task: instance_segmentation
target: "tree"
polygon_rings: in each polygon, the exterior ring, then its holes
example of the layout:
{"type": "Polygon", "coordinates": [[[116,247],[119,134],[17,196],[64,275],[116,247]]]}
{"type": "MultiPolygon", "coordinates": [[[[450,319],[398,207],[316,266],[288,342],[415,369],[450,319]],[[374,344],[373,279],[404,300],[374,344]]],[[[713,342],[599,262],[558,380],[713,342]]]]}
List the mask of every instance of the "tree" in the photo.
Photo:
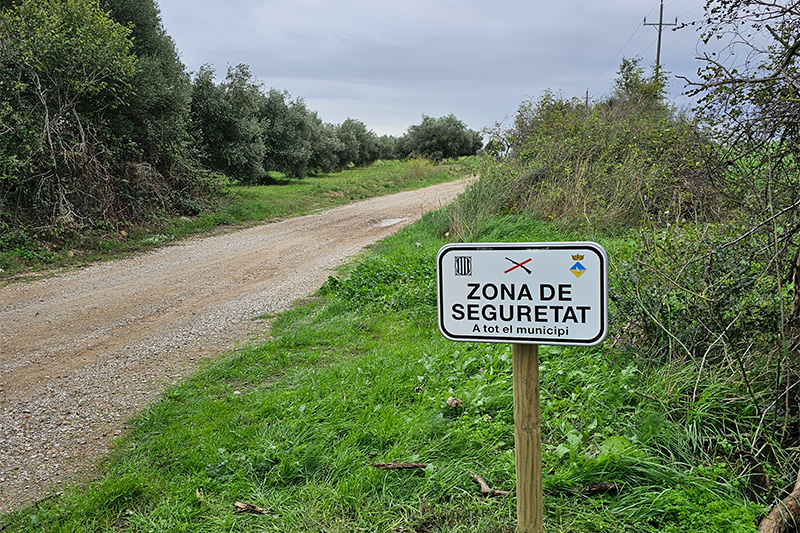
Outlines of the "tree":
{"type": "Polygon", "coordinates": [[[377,160],[380,154],[379,144],[377,136],[372,130],[368,130],[364,123],[356,119],[348,118],[337,128],[337,137],[340,143],[340,148],[337,154],[340,168],[345,168],[351,164],[358,166],[365,166],[377,160]]]}
{"type": "MultiPolygon", "coordinates": [[[[307,174],[332,165],[319,151],[319,144],[325,144],[327,133],[317,114],[308,110],[303,99],[292,99],[288,92],[271,89],[262,101],[259,115],[262,121],[262,136],[265,146],[264,169],[281,172],[291,178],[305,178],[307,174]]],[[[335,146],[328,145],[329,150],[335,150],[335,146]]]]}
{"type": "Polygon", "coordinates": [[[255,82],[246,64],[229,70],[225,81],[218,85],[214,84],[214,69],[204,65],[194,78],[192,93],[192,119],[203,161],[209,168],[229,175],[246,183],[261,183],[267,176],[264,171],[278,171],[291,178],[305,178],[309,173],[328,172],[353,164],[361,166],[371,163],[390,150],[360,121],[349,119],[338,126],[323,123],[316,112],[309,110],[302,98],[292,98],[288,92],[272,89],[264,93],[261,85],[255,82]]]}
{"type": "Polygon", "coordinates": [[[48,227],[72,225],[91,216],[109,217],[119,210],[124,202],[119,196],[120,180],[114,145],[107,142],[113,137],[110,126],[129,96],[135,65],[128,29],[114,22],[92,0],[38,0],[20,2],[15,7],[0,14],[0,217],[15,223],[25,222],[48,227]]]}
{"type": "Polygon", "coordinates": [[[794,281],[795,297],[790,316],[795,326],[800,326],[800,205],[800,174],[797,163],[800,159],[800,35],[800,3],[759,0],[709,0],[705,7],[705,18],[701,26],[701,44],[721,43],[721,51],[702,53],[699,58],[703,65],[696,80],[687,79],[689,94],[699,97],[698,113],[703,116],[715,134],[717,142],[707,154],[705,164],[712,168],[716,186],[732,203],[745,211],[752,224],[743,230],[744,234],[773,244],[775,257],[794,281]]]}
{"type": "Polygon", "coordinates": [[[720,138],[727,144],[741,146],[746,142],[754,147],[779,146],[796,154],[800,123],[800,34],[797,29],[800,24],[800,3],[747,0],[709,0],[705,6],[706,14],[702,27],[701,42],[705,45],[712,41],[722,43],[722,50],[715,52],[704,51],[699,58],[703,65],[696,80],[685,78],[691,96],[699,96],[699,110],[711,124],[715,125],[718,135],[729,135],[720,138]]]}
{"type": "Polygon", "coordinates": [[[378,140],[378,159],[386,160],[395,159],[395,155],[399,141],[397,137],[386,135],[382,135],[378,140]]]}
{"type": "Polygon", "coordinates": [[[309,164],[313,170],[325,174],[332,172],[340,168],[340,164],[337,154],[342,147],[337,135],[337,128],[334,124],[323,123],[314,112],[314,116],[320,121],[313,131],[312,154],[309,164]]]}
{"type": "Polygon", "coordinates": [[[689,85],[691,95],[701,96],[700,103],[706,111],[725,111],[727,117],[748,131],[760,130],[767,137],[797,136],[800,111],[798,100],[800,93],[800,71],[797,66],[800,59],[800,35],[797,30],[800,19],[800,3],[757,0],[709,0],[705,7],[706,15],[702,25],[701,42],[705,45],[712,41],[724,43],[720,52],[703,52],[698,59],[704,64],[698,81],[683,78],[689,85]]]}
{"type": "MultiPolygon", "coordinates": [[[[800,36],[797,29],[800,24],[800,3],[745,0],[709,0],[705,5],[706,15],[701,27],[701,42],[705,47],[710,42],[721,43],[721,49],[715,52],[705,51],[698,58],[704,66],[699,71],[699,79],[686,79],[690,95],[699,97],[699,112],[713,128],[724,150],[713,155],[716,164],[735,167],[754,151],[770,155],[759,164],[761,172],[769,172],[774,177],[793,169],[782,166],[800,152],[797,141],[800,136],[800,36]]],[[[791,179],[779,190],[772,190],[792,203],[797,191],[791,179]]],[[[723,188],[732,187],[733,196],[738,198],[742,191],[752,191],[750,184],[721,183],[723,188]]],[[[762,197],[755,202],[766,206],[762,197]]],[[[731,173],[718,172],[721,178],[731,173]]]]}
{"type": "Polygon", "coordinates": [[[264,173],[263,163],[265,152],[262,123],[260,114],[263,97],[260,86],[254,80],[246,64],[230,68],[224,81],[217,86],[214,82],[214,70],[208,66],[203,66],[196,75],[193,84],[191,109],[193,126],[197,131],[198,143],[203,162],[211,169],[224,173],[233,178],[248,182],[256,182],[262,178],[264,173]]]}
{"type": "Polygon", "coordinates": [[[666,99],[666,93],[667,87],[665,75],[660,69],[654,68],[651,75],[647,76],[639,58],[631,59],[623,58],[613,85],[613,94],[610,102],[617,101],[636,107],[638,113],[643,110],[656,111],[663,111],[667,110],[666,99]]]}
{"type": "Polygon", "coordinates": [[[423,114],[422,124],[410,126],[402,142],[404,149],[409,155],[431,159],[438,160],[476,154],[482,147],[482,137],[477,131],[469,130],[464,123],[451,114],[440,118],[433,118],[423,114]]]}
{"type": "Polygon", "coordinates": [[[129,157],[146,161],[166,177],[170,178],[183,179],[192,163],[192,159],[188,151],[190,138],[188,132],[190,116],[191,82],[180,59],[174,42],[165,31],[155,0],[102,0],[101,5],[117,23],[130,28],[134,54],[137,58],[135,73],[131,85],[132,90],[126,105],[112,126],[132,152],[129,157]]]}

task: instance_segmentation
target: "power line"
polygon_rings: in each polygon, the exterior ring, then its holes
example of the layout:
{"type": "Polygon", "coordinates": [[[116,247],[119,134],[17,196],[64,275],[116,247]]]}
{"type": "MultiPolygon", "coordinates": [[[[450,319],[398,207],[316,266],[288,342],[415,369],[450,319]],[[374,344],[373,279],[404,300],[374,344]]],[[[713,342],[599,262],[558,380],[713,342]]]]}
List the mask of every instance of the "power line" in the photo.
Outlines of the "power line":
{"type": "Polygon", "coordinates": [[[609,69],[618,57],[631,41],[636,34],[639,30],[640,26],[637,26],[625,43],[608,63],[600,74],[594,80],[589,87],[590,90],[609,69]]]}
{"type": "MultiPolygon", "coordinates": [[[[663,0],[660,0],[660,5],[655,5],[645,17],[644,25],[659,26],[657,39],[658,43],[657,50],[656,67],[660,68],[660,59],[661,35],[663,26],[677,26],[677,16],[674,23],[663,23],[663,0]],[[660,15],[660,23],[647,23],[647,16],[651,15],[659,7],[660,15]]],[[[599,80],[604,76],[635,36],[638,32],[641,26],[637,26],[622,46],[604,68],[600,74],[591,82],[587,91],[596,85],[599,80]]],[[[650,43],[644,51],[648,51],[655,41],[650,43]]],[[[681,0],[674,0],[667,5],[670,6],[681,0]]],[[[694,8],[686,13],[688,13],[700,8],[694,8]]]]}
{"type": "Polygon", "coordinates": [[[656,61],[656,70],[660,69],[661,42],[662,32],[664,26],[677,26],[677,16],[674,23],[663,23],[663,8],[664,10],[663,0],[660,0],[659,20],[658,23],[648,23],[645,16],[644,23],[645,26],[657,26],[658,35],[658,39],[656,61]]]}

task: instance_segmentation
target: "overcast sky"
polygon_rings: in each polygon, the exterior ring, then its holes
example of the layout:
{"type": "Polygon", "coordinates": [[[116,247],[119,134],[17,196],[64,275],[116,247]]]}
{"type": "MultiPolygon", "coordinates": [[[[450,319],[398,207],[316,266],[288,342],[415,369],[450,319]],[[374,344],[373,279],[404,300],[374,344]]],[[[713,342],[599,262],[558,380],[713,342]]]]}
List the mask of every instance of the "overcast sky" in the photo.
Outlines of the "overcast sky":
{"type": "MultiPolygon", "coordinates": [[[[287,90],[295,97],[301,97],[325,122],[340,123],[349,117],[360,120],[378,134],[403,135],[410,125],[420,123],[423,114],[438,117],[452,113],[476,131],[500,121],[510,122],[521,101],[538,98],[546,88],[567,97],[601,97],[608,94],[622,57],[640,57],[648,67],[655,62],[658,28],[642,24],[658,22],[659,0],[225,0],[158,0],[164,26],[176,43],[184,63],[191,72],[210,63],[223,78],[229,65],[247,64],[263,86],[287,90]]],[[[689,100],[680,96],[685,84],[674,75],[695,75],[698,35],[692,27],[675,31],[665,26],[662,37],[661,65],[671,74],[670,91],[677,103],[688,106],[689,100]]],[[[664,23],[689,22],[703,17],[703,0],[664,0],[664,23]]]]}

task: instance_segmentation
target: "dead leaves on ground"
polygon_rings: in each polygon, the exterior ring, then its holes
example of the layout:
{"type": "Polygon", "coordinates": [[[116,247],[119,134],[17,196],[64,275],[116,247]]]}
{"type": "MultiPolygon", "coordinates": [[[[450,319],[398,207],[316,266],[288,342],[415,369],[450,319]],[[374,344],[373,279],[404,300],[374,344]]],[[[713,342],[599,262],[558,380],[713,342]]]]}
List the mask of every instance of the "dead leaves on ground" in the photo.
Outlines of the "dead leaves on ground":
{"type": "Polygon", "coordinates": [[[250,503],[238,502],[238,501],[234,503],[235,511],[237,514],[239,513],[258,514],[262,515],[269,514],[267,510],[250,503]]]}

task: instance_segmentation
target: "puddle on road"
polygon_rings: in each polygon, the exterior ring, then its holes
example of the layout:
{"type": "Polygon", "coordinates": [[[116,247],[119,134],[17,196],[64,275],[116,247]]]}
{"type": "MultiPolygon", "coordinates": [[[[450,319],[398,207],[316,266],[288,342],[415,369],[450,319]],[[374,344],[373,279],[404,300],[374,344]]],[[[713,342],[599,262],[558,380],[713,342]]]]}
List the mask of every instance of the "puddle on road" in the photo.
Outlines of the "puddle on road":
{"type": "Polygon", "coordinates": [[[409,217],[403,217],[399,218],[384,219],[377,222],[375,224],[376,227],[388,227],[400,223],[409,219],[409,217]]]}

